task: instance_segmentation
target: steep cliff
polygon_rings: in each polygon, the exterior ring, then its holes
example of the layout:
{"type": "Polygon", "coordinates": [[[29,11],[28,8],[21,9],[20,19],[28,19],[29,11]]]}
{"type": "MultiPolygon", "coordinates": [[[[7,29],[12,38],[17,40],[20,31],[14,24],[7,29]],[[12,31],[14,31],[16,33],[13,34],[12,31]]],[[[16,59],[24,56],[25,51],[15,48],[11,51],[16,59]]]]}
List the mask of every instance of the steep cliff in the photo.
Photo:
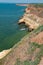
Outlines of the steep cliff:
{"type": "MultiPolygon", "coordinates": [[[[34,30],[26,35],[26,36],[24,36],[24,38],[21,39],[18,43],[12,47],[12,49],[9,54],[7,55],[4,58],[0,60],[0,65],[42,65],[43,62],[43,21],[42,18],[40,18],[39,16],[35,15],[29,13],[29,15],[27,13],[26,14],[24,14],[23,18],[25,18],[25,20],[27,20],[27,18],[26,17],[28,17],[29,16],[28,20],[29,19],[29,21],[22,21],[25,22],[24,24],[26,25],[26,22],[28,22],[29,24],[27,24],[27,25],[30,25],[30,24],[34,26],[36,23],[39,26],[34,30]],[[40,20],[38,22],[36,21],[34,22],[33,19],[36,19],[37,20],[37,18],[40,20]],[[31,16],[33,17],[31,18],[31,16]],[[29,21],[31,21],[30,23],[29,21]],[[39,25],[39,24],[41,24],[39,25]],[[35,17],[34,17],[35,16],[35,17]],[[41,21],[42,20],[42,21],[41,21]],[[38,23],[38,24],[37,23],[38,23]]],[[[21,22],[19,21],[20,24],[21,22]]],[[[31,28],[32,28],[32,27],[31,28]]]]}

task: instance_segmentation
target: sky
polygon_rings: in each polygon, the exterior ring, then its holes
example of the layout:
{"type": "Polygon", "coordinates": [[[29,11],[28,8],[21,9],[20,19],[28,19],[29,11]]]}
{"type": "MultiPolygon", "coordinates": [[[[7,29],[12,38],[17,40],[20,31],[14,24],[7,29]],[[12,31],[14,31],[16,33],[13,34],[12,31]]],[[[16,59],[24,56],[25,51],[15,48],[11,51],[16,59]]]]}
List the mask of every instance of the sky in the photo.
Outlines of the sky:
{"type": "Polygon", "coordinates": [[[9,3],[43,3],[43,0],[0,0],[0,2],[9,3]]]}

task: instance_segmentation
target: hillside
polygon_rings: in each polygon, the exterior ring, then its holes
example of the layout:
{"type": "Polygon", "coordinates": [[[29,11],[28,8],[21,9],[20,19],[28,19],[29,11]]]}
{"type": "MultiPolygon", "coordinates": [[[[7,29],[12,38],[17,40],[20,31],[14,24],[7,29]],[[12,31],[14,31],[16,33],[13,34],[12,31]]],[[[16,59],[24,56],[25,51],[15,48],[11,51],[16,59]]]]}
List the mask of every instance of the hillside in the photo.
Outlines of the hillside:
{"type": "MultiPolygon", "coordinates": [[[[43,49],[43,43],[41,43],[39,45],[39,42],[37,42],[39,36],[41,36],[41,32],[43,35],[43,26],[40,27],[36,30],[32,32],[31,33],[26,35],[17,45],[13,47],[11,52],[4,58],[1,60],[0,59],[0,64],[3,65],[38,65],[41,61],[42,56],[43,58],[43,51],[42,53],[43,49]],[[37,40],[32,42],[31,41],[32,37],[34,40],[36,38],[35,35],[36,37],[37,35],[37,40]],[[39,33],[40,33],[40,34],[39,35],[39,33]],[[35,37],[35,38],[34,38],[34,37],[35,37]]],[[[43,37],[42,40],[39,41],[41,42],[42,41],[43,42],[43,37]]]]}
{"type": "MultiPolygon", "coordinates": [[[[39,14],[38,15],[36,13],[34,15],[38,17],[41,20],[37,22],[41,24],[35,29],[22,38],[18,43],[12,47],[12,49],[9,54],[8,54],[3,58],[0,60],[0,65],[42,65],[43,64],[43,17],[39,16],[39,14]]],[[[37,23],[36,20],[35,23],[37,23]]],[[[35,8],[37,10],[37,9],[35,8]]],[[[43,11],[41,10],[41,11],[43,11]]],[[[33,6],[32,6],[33,7],[33,6]]],[[[33,9],[34,9],[34,8],[33,9]]],[[[33,11],[33,10],[32,10],[33,11]]],[[[32,12],[31,12],[32,13],[32,12]]],[[[42,13],[43,14],[43,13],[42,13]]],[[[43,16],[43,15],[42,15],[43,16]]],[[[33,23],[33,22],[32,22],[33,23]]],[[[34,25],[33,26],[34,26],[34,25]]]]}

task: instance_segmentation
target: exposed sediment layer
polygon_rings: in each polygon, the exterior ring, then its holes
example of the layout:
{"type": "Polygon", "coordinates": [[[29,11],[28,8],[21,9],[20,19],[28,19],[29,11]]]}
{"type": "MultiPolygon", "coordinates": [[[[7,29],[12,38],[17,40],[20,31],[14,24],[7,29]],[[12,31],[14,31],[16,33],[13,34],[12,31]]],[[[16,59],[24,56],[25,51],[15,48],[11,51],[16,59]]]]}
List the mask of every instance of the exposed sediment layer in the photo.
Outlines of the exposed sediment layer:
{"type": "Polygon", "coordinates": [[[7,49],[9,50],[4,50],[0,52],[0,59],[4,58],[11,50],[12,49],[7,49]]]}
{"type": "MultiPolygon", "coordinates": [[[[43,24],[43,23],[40,23],[43,21],[43,18],[40,17],[34,13],[30,12],[32,11],[31,8],[27,8],[26,7],[25,12],[23,16],[19,21],[18,24],[25,24],[28,28],[29,29],[36,29],[42,24],[43,24]]],[[[34,10],[34,12],[35,12],[35,11],[34,10]]]]}

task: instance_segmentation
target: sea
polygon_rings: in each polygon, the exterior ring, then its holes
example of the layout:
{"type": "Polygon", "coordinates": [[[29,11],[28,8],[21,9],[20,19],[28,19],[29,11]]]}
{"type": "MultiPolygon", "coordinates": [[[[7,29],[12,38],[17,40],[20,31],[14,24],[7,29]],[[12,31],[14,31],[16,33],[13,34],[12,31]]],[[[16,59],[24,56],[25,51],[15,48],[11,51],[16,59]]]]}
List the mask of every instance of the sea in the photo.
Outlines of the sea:
{"type": "Polygon", "coordinates": [[[15,4],[9,3],[11,4],[7,3],[0,3],[0,51],[11,48],[16,44],[18,43],[16,42],[19,42],[22,38],[23,37],[27,34],[27,30],[20,30],[20,28],[18,24],[18,22],[21,17],[22,16],[23,16],[25,8],[27,7],[25,6],[18,6],[15,4]]]}

